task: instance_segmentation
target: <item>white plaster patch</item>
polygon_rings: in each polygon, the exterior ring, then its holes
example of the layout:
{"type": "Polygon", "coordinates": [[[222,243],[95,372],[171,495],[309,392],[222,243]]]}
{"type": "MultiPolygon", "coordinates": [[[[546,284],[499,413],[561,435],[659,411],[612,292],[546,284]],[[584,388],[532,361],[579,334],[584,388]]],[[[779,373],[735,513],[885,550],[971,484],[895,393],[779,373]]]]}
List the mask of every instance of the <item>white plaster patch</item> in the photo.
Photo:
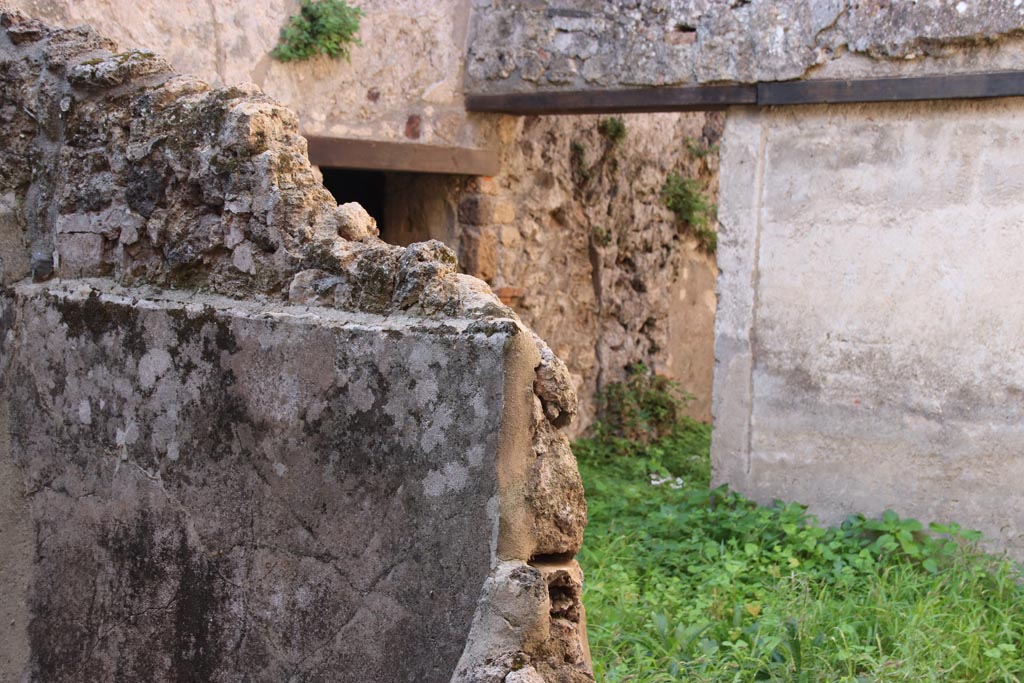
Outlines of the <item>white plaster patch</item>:
{"type": "Polygon", "coordinates": [[[504,680],[504,683],[543,683],[545,679],[531,666],[526,667],[509,673],[504,680]]]}
{"type": "Polygon", "coordinates": [[[452,415],[450,410],[446,408],[439,408],[435,413],[421,440],[421,446],[426,452],[430,452],[445,442],[448,429],[453,423],[452,415]]]}
{"type": "Polygon", "coordinates": [[[288,472],[288,467],[280,462],[275,462],[272,467],[277,476],[282,477],[288,472]]]}
{"type": "Polygon", "coordinates": [[[958,13],[963,14],[968,10],[968,4],[962,1],[956,4],[956,9],[958,13]]]}
{"type": "Polygon", "coordinates": [[[373,407],[375,400],[375,386],[371,386],[370,381],[365,377],[359,377],[348,385],[348,397],[351,405],[357,410],[362,411],[366,411],[373,407]]]}
{"type": "Polygon", "coordinates": [[[90,425],[92,421],[91,410],[91,405],[88,399],[83,399],[79,402],[78,411],[78,418],[80,423],[84,425],[90,425]]]}
{"type": "Polygon", "coordinates": [[[225,245],[231,250],[243,242],[245,238],[244,234],[237,225],[232,224],[225,238],[225,245]]]}
{"type": "Polygon", "coordinates": [[[483,462],[485,450],[482,445],[476,445],[469,449],[467,453],[467,459],[470,467],[479,467],[483,462]]]}
{"type": "Polygon", "coordinates": [[[327,406],[327,402],[319,399],[311,400],[306,408],[304,419],[307,421],[316,421],[320,417],[327,406]]]}
{"type": "Polygon", "coordinates": [[[458,463],[450,462],[441,470],[435,470],[429,473],[423,482],[424,492],[431,497],[436,497],[446,493],[461,491],[468,481],[468,468],[458,463]]]}
{"type": "Polygon", "coordinates": [[[425,405],[436,400],[439,388],[437,382],[431,378],[419,378],[415,390],[415,395],[417,400],[420,405],[425,405]]]}
{"type": "Polygon", "coordinates": [[[163,349],[152,349],[145,354],[139,361],[138,370],[140,386],[144,389],[151,389],[159,378],[171,367],[172,360],[168,352],[163,349]]]}
{"type": "Polygon", "coordinates": [[[472,406],[474,417],[479,418],[484,417],[488,415],[487,404],[486,400],[482,391],[479,391],[474,394],[472,401],[472,406]]]}
{"type": "Polygon", "coordinates": [[[117,446],[125,446],[134,444],[137,440],[139,435],[139,431],[137,425],[133,422],[127,424],[124,429],[117,429],[115,435],[115,442],[117,446]]]}

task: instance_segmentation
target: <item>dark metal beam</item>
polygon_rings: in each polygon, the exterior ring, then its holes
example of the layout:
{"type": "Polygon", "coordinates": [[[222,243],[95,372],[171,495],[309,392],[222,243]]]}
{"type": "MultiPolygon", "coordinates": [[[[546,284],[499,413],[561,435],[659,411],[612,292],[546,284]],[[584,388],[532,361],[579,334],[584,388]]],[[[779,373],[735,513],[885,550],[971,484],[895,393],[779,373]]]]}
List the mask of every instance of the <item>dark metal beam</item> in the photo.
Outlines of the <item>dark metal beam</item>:
{"type": "Polygon", "coordinates": [[[847,80],[810,80],[768,83],[758,83],[757,88],[757,104],[761,106],[804,104],[913,101],[927,100],[987,98],[1024,95],[1024,72],[1018,71],[894,78],[847,80]]]}
{"type": "Polygon", "coordinates": [[[491,150],[382,141],[363,140],[317,136],[307,136],[309,159],[316,166],[369,170],[488,176],[495,175],[500,171],[500,161],[497,152],[491,150]]]}
{"type": "Polygon", "coordinates": [[[523,115],[673,112],[725,109],[729,106],[756,103],[756,85],[725,85],[721,86],[676,87],[657,87],[637,89],[578,91],[559,91],[486,95],[467,95],[465,105],[468,111],[523,115]]]}
{"type": "Polygon", "coordinates": [[[672,112],[721,109],[736,105],[772,106],[802,104],[884,102],[1024,96],[1024,71],[1009,71],[899,78],[836,80],[810,80],[764,83],[753,85],[718,85],[675,87],[656,87],[616,90],[572,91],[554,91],[466,96],[467,111],[522,115],[549,114],[672,112]]]}

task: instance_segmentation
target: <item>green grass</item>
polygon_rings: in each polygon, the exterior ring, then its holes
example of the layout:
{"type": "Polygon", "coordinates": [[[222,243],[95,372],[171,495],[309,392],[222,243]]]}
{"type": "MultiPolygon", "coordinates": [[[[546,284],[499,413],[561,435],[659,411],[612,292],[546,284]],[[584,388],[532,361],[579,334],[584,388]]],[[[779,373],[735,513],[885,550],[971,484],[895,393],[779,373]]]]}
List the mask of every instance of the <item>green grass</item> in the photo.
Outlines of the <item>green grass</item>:
{"type": "MultiPolygon", "coordinates": [[[[793,682],[1024,682],[1024,595],[1017,567],[1005,559],[984,555],[975,548],[978,535],[951,524],[924,530],[919,523],[889,513],[875,521],[857,515],[838,528],[822,528],[797,504],[761,507],[726,489],[708,490],[710,426],[677,418],[675,428],[626,439],[606,424],[574,445],[587,492],[591,518],[580,560],[586,574],[585,595],[590,639],[598,681],[631,683],[780,681],[793,682]]],[[[636,386],[617,385],[627,398],[638,395],[636,386]]],[[[650,415],[649,401],[639,401],[639,414],[650,415]]]]}

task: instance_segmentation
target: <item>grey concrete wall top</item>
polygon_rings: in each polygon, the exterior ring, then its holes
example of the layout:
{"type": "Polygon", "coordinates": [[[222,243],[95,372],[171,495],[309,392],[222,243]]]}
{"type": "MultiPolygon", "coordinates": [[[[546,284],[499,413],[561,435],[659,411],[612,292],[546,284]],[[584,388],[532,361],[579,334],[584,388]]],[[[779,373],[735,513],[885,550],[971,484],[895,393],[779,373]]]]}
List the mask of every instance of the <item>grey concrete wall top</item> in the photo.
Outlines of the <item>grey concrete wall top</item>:
{"type": "Polygon", "coordinates": [[[964,0],[960,2],[857,2],[853,0],[619,0],[603,3],[580,0],[531,1],[477,0],[474,4],[467,65],[467,92],[482,94],[550,89],[624,88],[631,87],[787,80],[810,76],[853,77],[1024,68],[1019,36],[1024,28],[1024,6],[1009,0],[964,0]]]}
{"type": "Polygon", "coordinates": [[[0,604],[15,617],[4,637],[0,674],[28,681],[134,680],[243,681],[501,681],[511,668],[529,667],[542,680],[591,681],[581,634],[580,571],[563,557],[579,546],[565,535],[578,520],[571,508],[574,464],[533,394],[535,344],[521,327],[482,331],[471,322],[353,314],[320,308],[270,306],[215,297],[119,288],[101,279],[45,285],[19,284],[0,299],[0,375],[10,441],[0,473],[12,512],[3,566],[11,581],[0,593],[0,604]],[[548,590],[572,601],[572,613],[556,614],[548,590]]]}
{"type": "Polygon", "coordinates": [[[717,318],[713,456],[715,478],[765,502],[778,498],[803,502],[826,521],[835,522],[852,513],[879,514],[887,508],[922,520],[953,521],[982,530],[994,545],[1024,556],[1024,459],[1024,310],[1020,305],[1024,282],[1024,191],[1020,170],[1024,137],[1024,103],[1017,99],[986,102],[810,107],[730,113],[724,138],[719,220],[720,305],[717,318]]]}

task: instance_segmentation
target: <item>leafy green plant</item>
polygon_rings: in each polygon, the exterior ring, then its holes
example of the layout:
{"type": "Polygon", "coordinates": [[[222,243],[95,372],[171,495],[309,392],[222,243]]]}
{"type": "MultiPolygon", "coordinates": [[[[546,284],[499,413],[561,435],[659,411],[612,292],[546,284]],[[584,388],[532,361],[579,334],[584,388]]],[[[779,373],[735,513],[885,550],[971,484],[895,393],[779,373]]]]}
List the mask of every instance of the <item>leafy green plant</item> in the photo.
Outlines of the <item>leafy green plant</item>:
{"type": "Polygon", "coordinates": [[[708,200],[699,181],[692,178],[683,178],[678,172],[670,172],[661,190],[661,198],[664,204],[676,217],[679,222],[689,228],[697,239],[700,246],[708,253],[715,253],[717,246],[717,234],[711,224],[712,215],[716,209],[715,205],[708,200]]]}
{"type": "MultiPolygon", "coordinates": [[[[926,526],[888,511],[876,519],[854,514],[838,527],[824,527],[800,504],[778,502],[765,507],[723,487],[708,490],[710,427],[681,417],[672,427],[661,409],[628,408],[603,414],[608,423],[573,444],[587,492],[590,520],[580,560],[587,577],[584,598],[597,679],[604,683],[664,683],[681,680],[711,683],[770,681],[790,683],[892,683],[915,680],[956,683],[1024,682],[1024,581],[1018,564],[979,551],[980,534],[950,523],[926,526]],[[649,438],[633,440],[612,436],[633,431],[644,411],[661,415],[658,430],[642,430],[649,438]]],[[[607,397],[624,396],[631,405],[672,403],[666,396],[645,402],[649,384],[632,377],[635,386],[605,387],[607,397]]]]}
{"type": "Polygon", "coordinates": [[[271,55],[282,62],[305,60],[322,54],[334,58],[344,58],[350,61],[350,50],[353,45],[362,45],[357,36],[363,12],[360,8],[351,6],[344,0],[302,0],[299,14],[291,16],[280,32],[279,44],[272,50],[271,55]]]}
{"type": "Polygon", "coordinates": [[[598,123],[598,131],[603,136],[614,146],[619,144],[625,139],[627,132],[626,124],[622,118],[617,116],[603,119],[598,123]]]}
{"type": "Polygon", "coordinates": [[[645,444],[668,436],[682,425],[687,425],[682,414],[686,406],[694,397],[681,390],[678,383],[655,373],[641,362],[629,365],[625,382],[609,383],[597,393],[597,404],[600,420],[595,424],[594,431],[598,438],[605,443],[611,443],[616,439],[645,444]]]}

